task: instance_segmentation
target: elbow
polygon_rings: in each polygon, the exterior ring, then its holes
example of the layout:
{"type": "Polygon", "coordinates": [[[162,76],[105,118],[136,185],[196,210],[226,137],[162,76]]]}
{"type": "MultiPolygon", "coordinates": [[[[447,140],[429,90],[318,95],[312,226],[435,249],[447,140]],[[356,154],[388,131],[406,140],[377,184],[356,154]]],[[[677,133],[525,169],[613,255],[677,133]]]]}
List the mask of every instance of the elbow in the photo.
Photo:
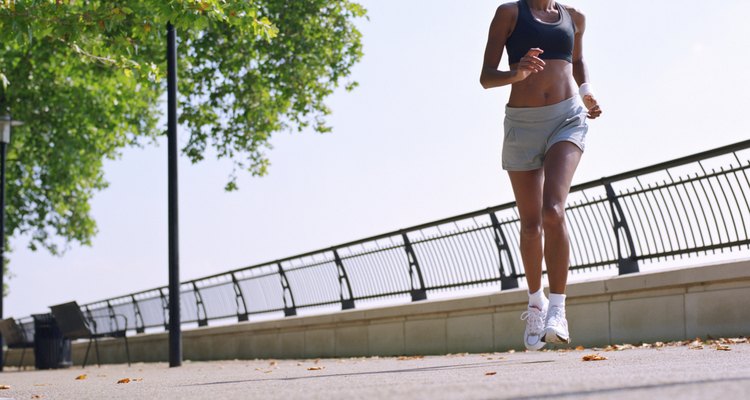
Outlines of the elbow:
{"type": "Polygon", "coordinates": [[[489,82],[488,81],[486,74],[483,72],[480,76],[480,77],[479,81],[481,86],[485,89],[490,89],[491,87],[489,82]]]}

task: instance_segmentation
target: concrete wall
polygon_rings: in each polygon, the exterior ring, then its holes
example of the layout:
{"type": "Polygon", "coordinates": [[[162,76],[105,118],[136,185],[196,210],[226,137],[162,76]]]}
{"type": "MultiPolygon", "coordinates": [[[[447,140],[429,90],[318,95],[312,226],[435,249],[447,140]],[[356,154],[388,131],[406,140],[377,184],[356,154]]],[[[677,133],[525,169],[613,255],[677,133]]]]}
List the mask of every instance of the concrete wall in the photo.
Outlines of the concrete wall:
{"type": "MultiPolygon", "coordinates": [[[[376,309],[344,311],[320,316],[294,317],[265,322],[248,322],[218,327],[204,327],[183,332],[184,358],[188,360],[275,358],[301,358],[435,354],[466,352],[476,353],[522,349],[524,324],[519,318],[527,303],[526,290],[520,289],[487,295],[447,300],[432,300],[376,309]]],[[[602,346],[609,344],[680,340],[707,337],[750,336],[750,260],[738,262],[608,278],[571,284],[568,288],[567,312],[573,345],[602,346]]],[[[132,362],[166,361],[168,357],[167,332],[129,337],[132,362]]],[[[100,340],[102,363],[125,363],[124,340],[100,340]]],[[[73,345],[74,364],[81,365],[87,342],[78,342],[73,345]]],[[[19,351],[14,350],[6,357],[8,366],[18,361],[19,351]]],[[[93,347],[89,362],[94,360],[93,347]]]]}

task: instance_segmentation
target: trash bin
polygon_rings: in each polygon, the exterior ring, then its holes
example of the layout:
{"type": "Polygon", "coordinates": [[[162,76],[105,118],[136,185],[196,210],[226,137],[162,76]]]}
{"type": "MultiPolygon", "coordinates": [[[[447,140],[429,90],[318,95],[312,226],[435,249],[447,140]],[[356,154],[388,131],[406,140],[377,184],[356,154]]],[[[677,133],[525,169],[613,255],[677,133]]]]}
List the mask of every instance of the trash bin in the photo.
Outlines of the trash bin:
{"type": "Polygon", "coordinates": [[[63,337],[53,316],[49,314],[39,314],[33,315],[35,331],[34,336],[35,365],[36,369],[50,369],[67,368],[72,365],[71,352],[71,340],[63,337]]]}

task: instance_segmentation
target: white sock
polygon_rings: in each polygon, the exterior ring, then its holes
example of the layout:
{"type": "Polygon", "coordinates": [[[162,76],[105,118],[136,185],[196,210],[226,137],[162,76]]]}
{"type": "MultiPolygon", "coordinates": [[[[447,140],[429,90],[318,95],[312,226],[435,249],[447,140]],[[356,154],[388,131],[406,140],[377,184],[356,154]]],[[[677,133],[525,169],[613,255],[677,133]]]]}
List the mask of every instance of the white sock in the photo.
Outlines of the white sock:
{"type": "Polygon", "coordinates": [[[550,307],[558,306],[561,307],[565,308],[565,303],[566,295],[564,294],[559,294],[551,293],[549,299],[549,303],[550,307]]]}
{"type": "Polygon", "coordinates": [[[537,292],[533,293],[529,293],[529,307],[536,307],[542,310],[547,306],[548,302],[547,298],[544,294],[543,289],[540,288],[537,292]]]}

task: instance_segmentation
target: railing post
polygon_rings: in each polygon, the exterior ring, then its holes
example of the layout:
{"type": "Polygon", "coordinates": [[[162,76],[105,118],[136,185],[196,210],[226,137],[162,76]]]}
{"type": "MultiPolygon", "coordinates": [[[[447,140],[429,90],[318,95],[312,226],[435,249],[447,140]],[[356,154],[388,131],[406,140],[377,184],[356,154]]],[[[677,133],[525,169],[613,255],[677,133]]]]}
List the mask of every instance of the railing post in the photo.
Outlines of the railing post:
{"type": "Polygon", "coordinates": [[[501,290],[515,289],[519,287],[515,263],[506,238],[499,222],[494,212],[489,213],[494,233],[494,238],[498,253],[501,290]],[[506,276],[503,266],[503,251],[507,254],[510,274],[506,276]]]}
{"type": "Polygon", "coordinates": [[[165,295],[163,291],[163,288],[159,288],[159,292],[162,303],[163,314],[164,326],[165,330],[169,331],[169,302],[165,295]]]}
{"type": "Polygon", "coordinates": [[[110,327],[113,325],[111,325],[114,321],[114,328],[119,331],[119,324],[117,321],[115,314],[114,309],[110,302],[110,300],[106,300],[108,311],[108,312],[110,319],[110,327]]]}
{"type": "Polygon", "coordinates": [[[145,326],[139,306],[135,296],[131,293],[131,300],[133,303],[135,319],[134,323],[135,325],[136,333],[145,333],[145,326]],[[140,320],[140,326],[138,323],[140,320]]]}
{"type": "Polygon", "coordinates": [[[349,279],[345,269],[342,261],[336,249],[333,250],[334,258],[338,271],[338,275],[340,291],[340,298],[342,306],[342,310],[353,309],[355,308],[355,305],[352,291],[349,279]],[[349,296],[345,296],[344,291],[345,293],[344,287],[349,296]]]}
{"type": "Polygon", "coordinates": [[[197,286],[196,281],[191,281],[194,293],[196,300],[196,314],[198,322],[198,327],[208,326],[208,319],[207,314],[203,300],[199,290],[197,286]],[[201,310],[202,308],[204,318],[201,318],[201,310]]]}
{"type": "Polygon", "coordinates": [[[404,246],[409,264],[409,270],[411,293],[412,301],[427,300],[427,295],[423,277],[417,258],[407,234],[404,232],[402,235],[404,246]],[[417,286],[415,289],[415,276],[417,280],[417,286]]]}
{"type": "Polygon", "coordinates": [[[87,320],[91,323],[92,326],[90,327],[91,331],[96,335],[99,331],[97,327],[96,320],[94,319],[90,309],[88,305],[85,306],[85,315],[87,316],[87,320]]]}
{"type": "Polygon", "coordinates": [[[285,316],[296,316],[296,304],[293,295],[292,291],[289,284],[285,273],[280,262],[277,264],[283,292],[284,312],[285,316]],[[288,292],[291,304],[290,308],[288,303],[286,295],[288,292]]]}
{"type": "Polygon", "coordinates": [[[240,286],[233,271],[231,276],[236,297],[235,299],[237,304],[237,314],[238,322],[249,321],[249,314],[248,314],[246,301],[240,286]]]}
{"type": "Polygon", "coordinates": [[[604,182],[606,192],[610,205],[612,214],[616,243],[617,241],[618,263],[619,275],[621,275],[639,272],[639,268],[633,239],[629,227],[618,198],[609,182],[604,182]],[[623,257],[622,246],[620,240],[620,229],[624,232],[630,256],[626,258],[623,257]]]}

